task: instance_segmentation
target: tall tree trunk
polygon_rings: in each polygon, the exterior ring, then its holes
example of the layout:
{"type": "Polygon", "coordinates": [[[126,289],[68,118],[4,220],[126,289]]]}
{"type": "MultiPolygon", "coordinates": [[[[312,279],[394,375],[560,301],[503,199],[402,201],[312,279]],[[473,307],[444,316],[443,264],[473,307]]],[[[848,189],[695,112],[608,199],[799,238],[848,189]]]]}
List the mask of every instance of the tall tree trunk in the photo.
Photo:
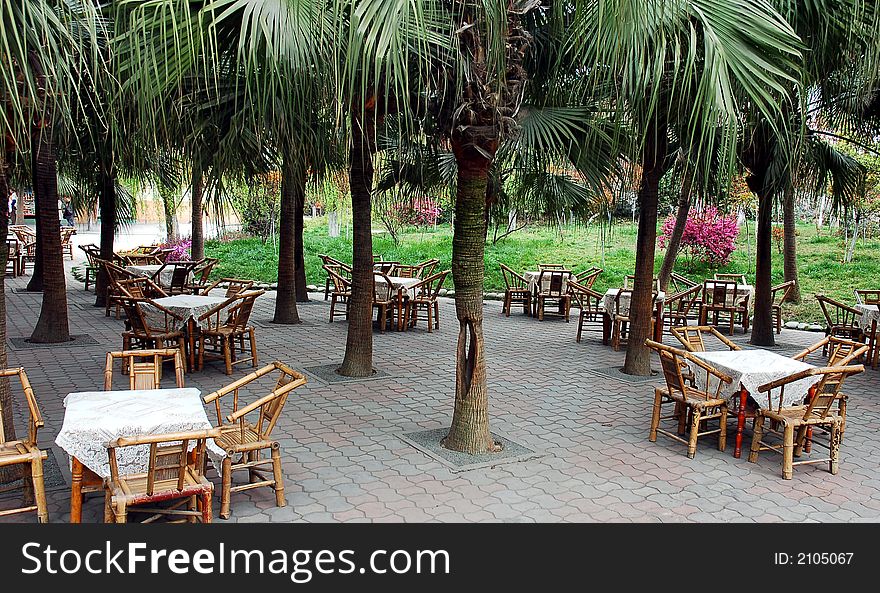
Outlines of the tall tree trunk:
{"type": "Polygon", "coordinates": [[[296,192],[296,201],[294,205],[293,219],[294,251],[294,275],[296,302],[309,302],[304,257],[304,225],[305,189],[306,180],[305,167],[303,167],[302,184],[301,191],[296,192]]]}
{"type": "Polygon", "coordinates": [[[159,192],[163,208],[166,233],[166,241],[170,242],[176,240],[178,235],[177,230],[177,222],[175,212],[175,199],[172,190],[159,183],[159,192]]]}
{"type": "Polygon", "coordinates": [[[801,297],[798,274],[795,205],[795,193],[792,185],[788,183],[783,196],[784,259],[784,281],[795,281],[794,286],[786,300],[796,304],[801,302],[801,297]]]}
{"type": "Polygon", "coordinates": [[[772,216],[773,204],[772,195],[767,193],[763,188],[763,183],[759,185],[750,183],[750,187],[761,188],[757,193],[758,199],[758,212],[756,246],[756,273],[754,312],[754,318],[750,343],[759,346],[773,346],[775,342],[775,332],[772,314],[771,276],[772,266],[772,216]]]}
{"type": "Polygon", "coordinates": [[[652,337],[651,331],[653,312],[653,281],[655,250],[657,227],[659,183],[663,173],[663,163],[667,155],[668,147],[666,122],[657,119],[661,116],[656,116],[649,124],[647,137],[642,158],[642,170],[641,183],[638,196],[639,206],[639,219],[636,249],[635,276],[629,313],[630,321],[626,355],[623,372],[631,375],[646,376],[650,375],[650,357],[651,351],[645,344],[645,340],[652,337]]]}
{"type": "MultiPolygon", "coordinates": [[[[6,441],[12,441],[16,440],[10,385],[10,378],[1,378],[0,383],[0,421],[2,425],[2,432],[6,441]]],[[[5,273],[0,278],[0,368],[7,368],[7,333],[5,287],[5,273]]],[[[8,196],[9,193],[5,154],[5,147],[0,144],[0,196],[8,196]]],[[[21,466],[14,465],[0,468],[0,484],[10,483],[21,477],[21,466]]],[[[8,209],[4,209],[0,217],[0,234],[5,237],[9,227],[8,209]]],[[[5,241],[0,246],[0,263],[5,271],[8,258],[8,247],[5,241]]],[[[20,204],[17,208],[23,208],[20,204]]]]}
{"type": "Polygon", "coordinates": [[[51,127],[45,124],[35,126],[33,135],[32,152],[32,165],[34,173],[34,191],[37,201],[37,215],[42,228],[42,236],[38,236],[38,244],[42,249],[43,271],[43,296],[40,316],[30,338],[31,342],[44,343],[57,343],[70,341],[67,305],[66,284],[60,233],[60,220],[57,206],[58,198],[56,161],[51,127]]]}
{"type": "Polygon", "coordinates": [[[675,223],[672,234],[666,247],[666,251],[658,277],[660,282],[661,290],[666,291],[680,248],[681,239],[683,235],[691,205],[691,195],[693,179],[693,173],[691,168],[686,166],[684,170],[675,223]]]}
{"type": "Polygon", "coordinates": [[[453,137],[453,148],[458,166],[458,173],[455,209],[452,260],[452,274],[455,287],[456,314],[460,325],[456,353],[456,382],[454,412],[449,432],[441,443],[445,448],[470,454],[486,453],[499,450],[489,430],[488,407],[488,393],[484,351],[483,318],[484,258],[486,227],[486,213],[488,174],[491,161],[462,139],[453,137]]]}
{"type": "Polygon", "coordinates": [[[350,161],[349,180],[352,203],[352,232],[353,238],[352,293],[347,306],[348,328],[344,360],[337,372],[343,376],[364,377],[372,375],[373,336],[372,331],[372,304],[374,289],[371,222],[371,197],[374,173],[373,156],[375,149],[375,98],[363,109],[359,106],[353,107],[351,115],[352,139],[350,161]]]}
{"type": "MultiPolygon", "coordinates": [[[[34,258],[34,263],[31,277],[26,287],[26,291],[40,292],[43,290],[44,280],[43,247],[41,242],[41,238],[44,233],[43,221],[40,215],[41,207],[40,201],[41,197],[36,190],[36,171],[32,166],[31,176],[34,204],[34,212],[36,239],[34,258]]],[[[57,202],[52,203],[57,207],[57,202]]],[[[55,218],[58,218],[57,212],[55,218]]]]}
{"type": "Polygon", "coordinates": [[[205,258],[204,251],[203,198],[203,174],[200,165],[193,165],[192,170],[191,199],[192,214],[191,215],[191,257],[194,262],[205,258]]]}
{"type": "Polygon", "coordinates": [[[295,296],[295,239],[295,213],[296,205],[302,199],[299,194],[305,193],[305,167],[291,149],[284,154],[282,176],[279,233],[279,251],[277,288],[273,323],[292,324],[300,323],[295,296]]]}
{"type": "MultiPolygon", "coordinates": [[[[112,262],[114,253],[114,242],[117,212],[116,195],[116,185],[115,174],[112,166],[101,168],[99,180],[99,205],[101,221],[100,230],[100,247],[101,259],[112,262]]],[[[109,278],[103,266],[97,271],[95,307],[105,307],[108,296],[109,284],[109,278]]]]}

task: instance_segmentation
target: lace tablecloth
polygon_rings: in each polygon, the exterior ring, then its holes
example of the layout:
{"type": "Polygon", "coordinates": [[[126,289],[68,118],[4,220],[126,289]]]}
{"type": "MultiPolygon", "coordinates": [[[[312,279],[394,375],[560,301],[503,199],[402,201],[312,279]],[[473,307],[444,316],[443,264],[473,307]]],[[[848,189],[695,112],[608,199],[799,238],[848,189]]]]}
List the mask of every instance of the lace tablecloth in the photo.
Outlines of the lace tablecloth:
{"type": "MultiPolygon", "coordinates": [[[[732,378],[732,383],[722,388],[722,394],[728,398],[738,395],[743,387],[761,408],[768,408],[768,392],[760,393],[757,388],[762,385],[813,367],[813,365],[792,359],[767,350],[751,349],[753,350],[694,352],[693,356],[698,357],[732,378]]],[[[812,386],[821,378],[817,376],[802,379],[785,385],[782,404],[785,407],[801,403],[812,386]]],[[[694,364],[688,363],[698,378],[698,386],[705,376],[705,370],[694,364]]],[[[779,405],[779,389],[773,389],[772,394],[772,404],[774,408],[779,405]]]]}
{"type": "MultiPolygon", "coordinates": [[[[194,388],[175,388],[152,390],[129,390],[69,393],[64,399],[65,413],[62,427],[55,441],[63,450],[101,477],[110,477],[110,471],[106,444],[118,437],[191,431],[213,428],[203,406],[199,390],[194,388]]],[[[116,451],[121,475],[146,471],[148,465],[149,445],[125,447],[116,451]]],[[[212,459],[222,459],[226,453],[209,438],[208,449],[212,459]]]]}
{"type": "MultiPolygon", "coordinates": [[[[615,288],[611,288],[606,291],[602,301],[602,306],[609,317],[613,317],[615,313],[615,298],[621,289],[615,288]]],[[[628,315],[631,298],[631,293],[625,293],[620,300],[620,315],[628,315]]],[[[665,292],[659,291],[657,297],[656,304],[662,304],[665,300],[665,292]]]]}
{"type": "MultiPolygon", "coordinates": [[[[541,271],[524,271],[522,275],[524,279],[528,282],[528,289],[533,293],[539,292],[537,286],[541,271]]],[[[550,286],[550,273],[549,269],[547,274],[545,274],[544,279],[542,283],[541,290],[548,290],[550,286]]],[[[563,290],[567,289],[569,279],[574,277],[571,275],[563,279],[563,290]]]]}
{"type": "Polygon", "coordinates": [[[876,305],[869,305],[861,303],[857,303],[853,307],[860,311],[861,315],[859,321],[859,326],[867,332],[870,332],[873,322],[877,321],[880,326],[880,308],[876,305]]]}
{"type": "MultiPolygon", "coordinates": [[[[201,327],[204,323],[199,321],[199,317],[215,306],[228,300],[224,297],[199,295],[174,295],[153,300],[154,302],[181,316],[182,320],[180,329],[184,329],[189,319],[193,319],[197,326],[201,327]]],[[[153,307],[148,303],[144,303],[143,309],[147,318],[151,325],[164,326],[164,313],[153,307]]]]}
{"type": "MultiPolygon", "coordinates": [[[[401,289],[401,296],[407,296],[410,288],[422,280],[419,278],[413,278],[388,276],[388,278],[392,283],[394,291],[401,289]]],[[[377,291],[381,293],[387,286],[387,285],[381,275],[376,275],[374,280],[377,291]]],[[[389,297],[394,295],[386,295],[389,297]]]]}
{"type": "MultiPolygon", "coordinates": [[[[152,278],[154,274],[162,268],[162,264],[148,264],[146,265],[130,265],[125,268],[129,272],[138,276],[152,278]]],[[[174,267],[166,267],[159,276],[159,286],[169,286],[172,280],[174,267]]]]}

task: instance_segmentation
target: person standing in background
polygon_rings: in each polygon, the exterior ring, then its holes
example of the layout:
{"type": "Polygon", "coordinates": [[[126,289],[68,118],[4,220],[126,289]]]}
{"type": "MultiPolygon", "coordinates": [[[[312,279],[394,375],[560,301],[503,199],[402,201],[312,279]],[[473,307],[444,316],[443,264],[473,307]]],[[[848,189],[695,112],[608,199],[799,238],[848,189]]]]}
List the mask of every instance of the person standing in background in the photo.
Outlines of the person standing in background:
{"type": "Polygon", "coordinates": [[[9,221],[13,224],[17,223],[16,222],[17,207],[18,197],[15,191],[11,188],[9,189],[8,204],[8,215],[9,221]]]}

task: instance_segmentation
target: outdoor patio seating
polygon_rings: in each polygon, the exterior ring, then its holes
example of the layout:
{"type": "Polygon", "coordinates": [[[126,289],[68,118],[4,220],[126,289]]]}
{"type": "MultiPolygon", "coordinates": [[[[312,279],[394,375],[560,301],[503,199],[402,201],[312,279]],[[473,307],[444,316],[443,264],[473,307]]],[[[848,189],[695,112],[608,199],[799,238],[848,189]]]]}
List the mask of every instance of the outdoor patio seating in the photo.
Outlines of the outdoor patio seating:
{"type": "Polygon", "coordinates": [[[77,233],[75,227],[62,226],[60,231],[61,235],[61,243],[62,253],[66,253],[73,261],[73,249],[72,236],[77,233]]]}
{"type": "Polygon", "coordinates": [[[345,309],[343,314],[347,319],[347,309],[348,301],[351,295],[351,286],[350,277],[343,276],[343,273],[350,274],[350,269],[343,265],[339,264],[324,264],[323,268],[327,274],[328,279],[333,283],[330,299],[329,322],[333,322],[334,316],[337,315],[336,308],[338,304],[344,305],[345,309]]]}
{"type": "Polygon", "coordinates": [[[543,268],[540,272],[536,286],[536,291],[534,299],[534,314],[541,322],[544,318],[548,302],[557,304],[558,309],[557,314],[561,316],[568,322],[570,317],[571,299],[567,284],[572,275],[571,270],[555,268],[543,268]]]}
{"type": "Polygon", "coordinates": [[[601,304],[603,295],[593,290],[587,286],[570,280],[568,284],[568,289],[572,299],[572,304],[579,309],[578,327],[576,337],[576,342],[580,342],[582,338],[583,327],[588,324],[596,325],[601,332],[603,321],[603,309],[601,304]]]}
{"type": "Polygon", "coordinates": [[[796,283],[793,280],[776,285],[771,288],[771,310],[777,334],[781,333],[782,325],[782,305],[787,299],[794,288],[796,283]]]}
{"type": "Polygon", "coordinates": [[[119,283],[123,280],[134,279],[138,277],[124,268],[106,260],[98,259],[97,262],[100,267],[103,267],[108,279],[108,294],[105,305],[105,316],[109,316],[111,307],[115,307],[115,315],[118,320],[119,317],[120,306],[119,299],[126,296],[119,287],[119,283]]]}
{"type": "MultiPolygon", "coordinates": [[[[632,299],[632,289],[623,288],[618,291],[613,298],[613,313],[611,316],[611,346],[616,351],[620,350],[620,347],[627,344],[629,329],[631,308],[630,304],[632,299]]],[[[658,293],[654,291],[652,295],[651,311],[654,312],[657,306],[658,293]]],[[[651,334],[654,335],[654,329],[656,322],[655,315],[652,315],[651,324],[651,334]]]]}
{"type": "MultiPolygon", "coordinates": [[[[318,254],[318,256],[322,262],[322,270],[324,265],[329,265],[340,266],[347,269],[350,276],[350,266],[349,266],[343,262],[325,254],[318,254]]],[[[328,300],[329,298],[331,288],[332,280],[328,273],[325,278],[324,296],[324,300],[328,300]]]]}
{"type": "Polygon", "coordinates": [[[225,298],[230,298],[238,295],[252,288],[254,281],[252,280],[225,277],[217,280],[202,290],[201,295],[208,295],[217,288],[225,288],[224,294],[225,298]]]}
{"type": "Polygon", "coordinates": [[[224,360],[226,374],[231,376],[233,365],[250,362],[252,367],[256,367],[258,363],[255,328],[249,322],[256,299],[266,291],[261,290],[241,293],[235,296],[236,301],[231,306],[228,302],[220,303],[199,317],[201,328],[198,333],[198,368],[203,369],[205,360],[220,359],[224,360]]]}
{"type": "Polygon", "coordinates": [[[195,295],[201,295],[209,286],[209,278],[211,273],[219,262],[219,259],[206,257],[197,262],[192,271],[192,281],[186,285],[186,289],[195,295]]]}
{"type": "Polygon", "coordinates": [[[509,318],[511,307],[514,303],[521,303],[523,306],[523,312],[527,315],[531,315],[532,303],[532,292],[526,279],[506,265],[502,263],[500,267],[505,285],[505,294],[501,313],[505,313],[509,318]]]}
{"type": "Polygon", "coordinates": [[[425,311],[428,332],[432,332],[432,328],[439,329],[439,306],[438,295],[450,270],[440,272],[422,280],[408,289],[409,296],[407,300],[405,315],[405,321],[408,327],[416,327],[419,317],[419,311],[425,311]]]}
{"type": "Polygon", "coordinates": [[[169,295],[184,294],[190,294],[192,291],[190,287],[193,282],[193,272],[198,262],[188,261],[164,262],[160,268],[153,273],[151,277],[156,284],[163,287],[169,295]]]}
{"type": "Polygon", "coordinates": [[[596,280],[602,273],[604,269],[594,266],[588,269],[573,275],[574,281],[583,286],[591,289],[596,280]]]}
{"type": "Polygon", "coordinates": [[[714,280],[730,281],[735,282],[740,285],[747,285],[748,283],[746,278],[746,274],[742,273],[714,273],[714,280]]]}
{"type": "Polygon", "coordinates": [[[138,299],[153,299],[162,298],[169,295],[149,278],[143,277],[132,278],[121,280],[116,283],[116,288],[119,292],[121,296],[138,299]]]}
{"type": "Polygon", "coordinates": [[[129,389],[161,389],[162,370],[163,363],[168,358],[173,359],[176,387],[184,387],[184,360],[179,348],[167,348],[163,349],[118,351],[107,352],[104,374],[104,391],[112,390],[112,385],[114,361],[118,359],[122,361],[122,373],[129,375],[129,389]]]}
{"type": "Polygon", "coordinates": [[[699,314],[701,303],[702,287],[698,284],[666,297],[664,304],[666,311],[664,320],[670,329],[674,326],[682,326],[687,325],[690,319],[699,318],[699,314]]]}
{"type": "Polygon", "coordinates": [[[864,328],[861,328],[858,322],[862,314],[859,310],[846,304],[821,294],[814,295],[819,304],[826,322],[824,330],[826,336],[834,336],[843,337],[861,342],[864,337],[864,328]]]}
{"type": "Polygon", "coordinates": [[[83,267],[84,285],[84,290],[88,291],[91,284],[96,284],[99,270],[99,265],[98,261],[100,258],[100,247],[94,244],[87,244],[77,246],[84,252],[87,264],[83,267]]]}
{"type": "Polygon", "coordinates": [[[118,302],[124,310],[129,327],[122,334],[122,351],[138,349],[163,349],[167,346],[174,346],[180,350],[182,358],[186,355],[186,342],[184,334],[179,328],[184,320],[178,315],[157,303],[151,302],[150,307],[155,310],[156,314],[147,315],[141,305],[145,301],[128,297],[119,297],[118,302]]]}
{"type": "Polygon", "coordinates": [[[377,319],[380,332],[384,332],[388,323],[394,324],[395,314],[395,310],[399,316],[403,310],[397,310],[395,306],[398,304],[397,293],[391,280],[387,274],[376,272],[374,276],[374,285],[372,295],[372,307],[377,310],[377,319]]]}
{"type": "Polygon", "coordinates": [[[713,325],[717,326],[720,320],[726,318],[730,334],[734,334],[734,327],[738,316],[745,318],[741,320],[744,331],[748,328],[748,311],[744,309],[738,298],[736,281],[728,280],[708,280],[703,281],[702,301],[699,324],[703,326],[707,325],[711,315],[713,325]]]}

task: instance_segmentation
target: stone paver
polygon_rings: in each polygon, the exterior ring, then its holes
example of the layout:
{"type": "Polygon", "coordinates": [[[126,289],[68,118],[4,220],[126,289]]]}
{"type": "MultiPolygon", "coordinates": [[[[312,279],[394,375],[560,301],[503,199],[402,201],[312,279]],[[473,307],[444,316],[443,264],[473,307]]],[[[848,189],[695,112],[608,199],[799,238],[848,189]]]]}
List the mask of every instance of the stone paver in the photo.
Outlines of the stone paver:
{"type": "MultiPolygon", "coordinates": [[[[755,465],[745,461],[752,431],[747,426],[742,459],[732,458],[732,438],[725,453],[718,452],[712,439],[701,439],[695,459],[687,459],[684,446],[662,437],[652,444],[647,437],[655,381],[633,385],[589,371],[623,363],[624,353],[602,346],[599,331],[588,330],[582,343],[575,343],[576,324],[553,319],[541,322],[518,313],[503,317],[499,302],[488,301],[484,308],[492,430],[546,454],[538,459],[457,473],[408,446],[396,434],[450,425],[454,390],[455,311],[451,300],[441,304],[441,331],[428,334],[423,325],[415,331],[374,333],[374,364],[390,376],[370,381],[327,384],[313,377],[289,399],[275,434],[282,444],[288,507],[275,508],[272,490],[264,488],[233,494],[231,521],[399,522],[454,521],[514,522],[871,521],[880,520],[880,480],[877,433],[880,423],[880,372],[870,369],[848,381],[849,409],[839,475],[832,476],[825,465],[796,467],[793,481],[781,480],[781,458],[767,451],[755,465]]],[[[63,419],[62,399],[68,392],[101,389],[105,353],[121,347],[122,322],[91,306],[95,296],[69,277],[71,333],[92,335],[100,345],[9,351],[9,365],[26,367],[47,423],[41,434],[42,446],[53,449],[69,483],[65,453],[53,444],[63,419]]],[[[328,304],[318,295],[298,308],[304,323],[294,326],[270,325],[274,294],[261,297],[253,315],[261,361],[282,360],[297,369],[342,361],[347,328],[344,320],[328,324],[328,304]]],[[[30,278],[7,279],[8,336],[27,338],[39,313],[41,295],[14,292],[30,278]]],[[[228,378],[216,362],[203,371],[186,375],[186,384],[207,393],[250,371],[241,366],[228,378]]],[[[68,521],[69,488],[49,491],[50,519],[55,523],[68,521]]],[[[803,346],[819,339],[821,334],[785,329],[778,341],[803,346]]],[[[100,497],[90,497],[84,505],[84,521],[99,521],[102,509],[100,497]]],[[[219,507],[219,480],[213,470],[208,474],[218,487],[215,512],[219,507]]],[[[36,521],[32,514],[3,520],[36,521]]],[[[15,408],[23,429],[23,409],[15,408]]]]}

